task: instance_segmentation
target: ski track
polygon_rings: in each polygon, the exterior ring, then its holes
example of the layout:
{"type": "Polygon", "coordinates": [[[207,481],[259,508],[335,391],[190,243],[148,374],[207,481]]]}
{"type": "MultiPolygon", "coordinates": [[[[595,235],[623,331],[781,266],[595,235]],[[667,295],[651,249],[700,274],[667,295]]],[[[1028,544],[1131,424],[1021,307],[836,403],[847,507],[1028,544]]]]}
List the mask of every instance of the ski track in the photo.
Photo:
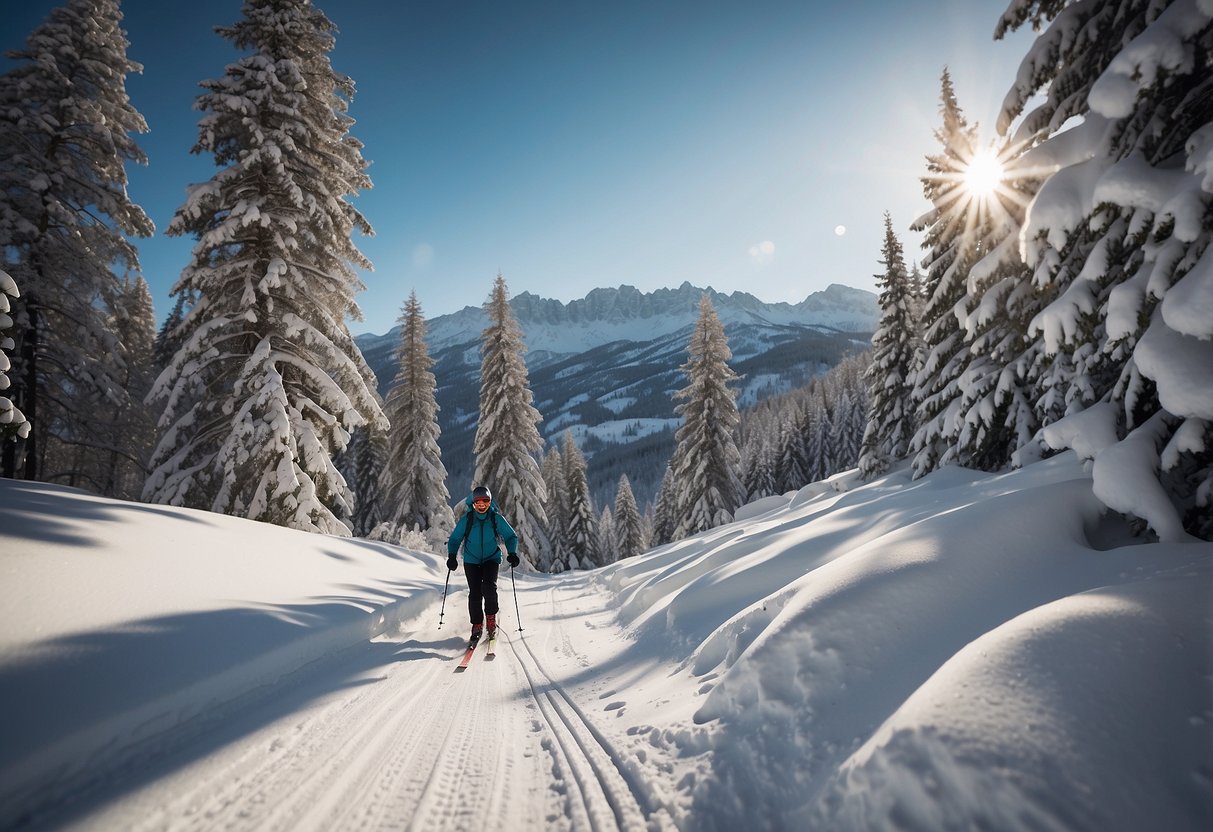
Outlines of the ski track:
{"type": "MultiPolygon", "coordinates": [[[[346,830],[478,830],[486,828],[541,828],[547,830],[640,830],[666,825],[653,818],[648,789],[538,656],[554,646],[577,668],[585,667],[559,616],[541,614],[555,609],[555,589],[527,590],[526,620],[533,625],[523,633],[500,630],[496,658],[488,662],[482,644],[465,672],[454,672],[462,650],[441,649],[450,659],[428,655],[404,657],[403,641],[389,663],[379,657],[394,643],[381,640],[349,650],[349,661],[334,661],[280,683],[287,686],[228,716],[221,742],[197,740],[198,750],[182,747],[142,768],[125,769],[94,798],[95,808],[68,820],[45,818],[54,829],[128,829],[139,832],[346,830]],[[169,774],[150,770],[168,762],[169,774]],[[281,698],[295,705],[272,707],[281,698]],[[527,637],[540,641],[540,649],[533,649],[527,637]]],[[[412,633],[408,644],[441,644],[442,631],[412,633]]]]}

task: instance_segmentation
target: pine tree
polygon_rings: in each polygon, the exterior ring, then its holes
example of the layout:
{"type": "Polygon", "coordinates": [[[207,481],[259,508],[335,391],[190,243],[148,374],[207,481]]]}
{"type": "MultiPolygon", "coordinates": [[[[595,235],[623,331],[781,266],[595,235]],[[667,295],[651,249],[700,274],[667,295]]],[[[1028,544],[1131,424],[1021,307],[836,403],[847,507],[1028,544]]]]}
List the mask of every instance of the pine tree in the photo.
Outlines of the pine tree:
{"type": "Polygon", "coordinates": [[[865,408],[863,404],[864,395],[863,391],[844,387],[838,391],[833,403],[833,415],[823,421],[823,431],[828,430],[826,441],[831,451],[828,462],[822,469],[822,478],[853,468],[860,464],[862,444],[866,429],[865,408]]]}
{"type": "Polygon", "coordinates": [[[610,505],[605,505],[598,517],[596,525],[596,550],[600,565],[608,565],[619,560],[618,540],[615,520],[610,505]]]}
{"type": "Polygon", "coordinates": [[[643,519],[639,511],[627,475],[623,474],[620,478],[617,488],[614,508],[615,534],[619,559],[635,556],[648,548],[643,519]]]}
{"type": "MultiPolygon", "coordinates": [[[[947,68],[941,78],[941,113],[944,124],[934,134],[942,146],[941,152],[927,157],[928,175],[922,178],[924,196],[934,205],[931,211],[914,223],[915,230],[926,230],[927,268],[925,287],[926,301],[922,314],[924,359],[912,380],[912,397],[920,413],[920,423],[908,446],[914,454],[914,473],[919,476],[955,459],[955,438],[961,423],[959,382],[971,355],[960,322],[967,313],[967,273],[979,255],[988,220],[988,203],[971,192],[965,181],[965,171],[979,153],[977,127],[967,123],[958,104],[947,68]]],[[[906,290],[913,298],[913,277],[907,279],[906,290]]]]}
{"type": "Polygon", "coordinates": [[[745,501],[751,502],[774,494],[778,491],[774,472],[775,460],[772,442],[765,435],[755,434],[747,445],[743,455],[744,465],[743,487],[745,492],[745,501]]]}
{"type": "Polygon", "coordinates": [[[793,402],[789,402],[790,406],[781,421],[778,435],[776,465],[774,479],[778,493],[798,490],[810,481],[808,471],[807,458],[808,454],[804,439],[805,423],[806,418],[804,412],[793,402]]]}
{"type": "Polygon", "coordinates": [[[655,498],[653,507],[652,530],[649,538],[654,546],[664,545],[673,541],[677,523],[677,504],[678,496],[671,466],[667,465],[655,498]]]}
{"type": "Polygon", "coordinates": [[[872,342],[872,363],[867,372],[870,405],[858,463],[862,474],[869,478],[884,473],[893,462],[906,456],[909,450],[909,441],[914,431],[914,412],[911,380],[916,369],[914,362],[917,325],[912,318],[912,300],[902,246],[893,231],[890,214],[885,213],[885,235],[882,264],[886,267],[885,274],[876,276],[880,291],[881,317],[872,342]]]}
{"type": "Polygon", "coordinates": [[[382,472],[382,516],[403,530],[415,529],[425,534],[433,546],[444,542],[454,523],[450,505],[450,495],[445,483],[447,472],[442,460],[438,441],[440,434],[436,396],[437,382],[431,370],[434,364],[426,344],[426,323],[414,291],[403,306],[399,321],[401,335],[396,354],[399,369],[387,397],[386,412],[391,425],[387,440],[387,456],[382,472]]]}
{"type": "MultiPolygon", "coordinates": [[[[0,269],[0,390],[6,390],[11,386],[7,373],[11,369],[7,352],[13,348],[15,342],[6,332],[15,324],[10,314],[10,298],[15,299],[21,297],[16,283],[8,273],[0,269]]],[[[9,453],[15,444],[15,439],[23,439],[28,436],[31,425],[22,412],[5,396],[0,396],[0,445],[5,453],[9,453]]]]}
{"type": "Polygon", "coordinates": [[[561,455],[567,505],[566,526],[566,544],[570,552],[569,564],[573,568],[593,568],[604,564],[596,547],[598,536],[596,509],[589,491],[586,460],[569,431],[565,431],[561,455]]]}
{"type": "Polygon", "coordinates": [[[155,367],[157,375],[167,367],[184,343],[182,328],[187,313],[194,303],[188,292],[177,293],[172,309],[157,333],[153,348],[155,367]]]}
{"type": "Polygon", "coordinates": [[[700,314],[688,344],[688,359],[681,368],[689,383],[674,395],[684,401],[675,409],[684,421],[676,433],[677,445],[670,463],[677,492],[674,538],[679,539],[731,521],[734,513],[741,503],[740,454],[732,434],[739,421],[735,392],[727,385],[738,377],[727,363],[731,355],[723,327],[706,293],[700,300],[700,314]]]}
{"type": "Polygon", "coordinates": [[[994,213],[987,254],[969,270],[969,312],[964,322],[970,354],[968,364],[960,380],[960,425],[955,440],[957,461],[963,465],[989,471],[999,470],[1009,464],[1019,450],[1029,444],[1039,425],[1032,406],[1030,391],[1032,380],[1023,370],[1036,362],[1019,360],[1028,348],[1028,325],[1041,308],[1040,295],[1034,290],[1030,273],[1019,254],[1019,235],[1024,217],[1023,209],[1039,184],[1033,176],[1020,172],[1021,148],[1006,146],[998,153],[1006,170],[1004,183],[999,189],[1001,211],[994,213]]]}
{"type": "Polygon", "coordinates": [[[815,482],[827,477],[826,448],[830,429],[830,425],[822,391],[822,385],[818,384],[812,389],[808,405],[809,410],[808,431],[805,439],[806,461],[810,482],[815,482]]]}
{"type": "Polygon", "coordinates": [[[1213,295],[1213,228],[1209,100],[1213,100],[1213,78],[1208,69],[1213,23],[1202,4],[1113,0],[1107,3],[1047,4],[1024,0],[1011,4],[996,30],[996,38],[1026,22],[1043,31],[1029,50],[1000,116],[999,129],[1005,133],[1020,118],[1014,139],[1040,143],[1025,154],[1025,162],[1047,172],[1028,210],[1022,237],[1024,257],[1045,305],[1029,325],[1030,346],[1018,362],[1028,366],[1044,445],[1051,449],[1065,448],[1073,431],[1054,423],[1083,411],[1083,431],[1118,438],[1096,455],[1092,468],[1095,494],[1115,510],[1140,513],[1161,539],[1179,540],[1188,532],[1213,538],[1213,398],[1206,396],[1208,367],[1213,366],[1213,321],[1200,299],[1213,295]],[[1025,114],[1023,109],[1042,92],[1041,101],[1025,114]]]}
{"type": "Polygon", "coordinates": [[[15,476],[22,457],[25,478],[62,481],[98,489],[97,469],[111,449],[110,428],[100,417],[109,407],[129,408],[125,389],[117,377],[131,360],[109,327],[112,312],[121,302],[121,274],[138,272],[137,252],[124,235],[150,236],[153,223],[127,196],[126,163],[147,161],[130,134],[147,132],[146,122],[128,100],[125,77],[143,68],[125,55],[128,44],[117,0],[68,0],[29,35],[25,48],[9,54],[21,63],[0,77],[0,247],[12,277],[22,288],[22,297],[11,306],[16,325],[9,395],[33,425],[33,431],[5,454],[4,476],[15,476]]]}
{"type": "Polygon", "coordinates": [[[569,553],[565,544],[568,534],[565,520],[569,513],[562,458],[559,449],[553,445],[545,456],[541,468],[541,475],[543,479],[547,496],[545,503],[546,524],[545,533],[547,544],[543,552],[537,553],[536,566],[540,571],[556,573],[569,570],[569,553]]]}
{"type": "Polygon", "coordinates": [[[143,400],[150,390],[153,380],[155,321],[152,297],[146,281],[141,277],[124,281],[121,301],[116,308],[110,327],[122,345],[126,361],[117,378],[126,393],[106,409],[106,419],[110,427],[109,452],[99,455],[97,478],[101,481],[101,494],[131,500],[137,499],[141,493],[146,475],[146,465],[154,446],[155,425],[153,416],[143,404],[143,400]]]}
{"type": "MultiPolygon", "coordinates": [[[[349,521],[353,536],[368,537],[386,521],[387,505],[382,495],[381,480],[388,458],[388,439],[383,433],[369,431],[365,426],[354,429],[344,450],[334,455],[334,463],[351,491],[353,508],[349,521]]],[[[398,536],[401,531],[413,530],[413,526],[395,526],[384,537],[391,538],[393,532],[398,536]]]]}
{"type": "Polygon", "coordinates": [[[1018,234],[1035,182],[1015,167],[1021,147],[1007,143],[984,151],[977,144],[976,126],[969,126],[959,111],[946,69],[943,78],[943,127],[935,134],[943,146],[942,153],[928,158],[928,175],[923,178],[924,192],[935,208],[915,225],[926,228],[930,267],[927,289],[930,300],[925,310],[926,358],[915,379],[914,397],[922,412],[922,421],[911,443],[916,477],[952,462],[992,470],[1005,465],[1016,445],[1028,441],[1034,426],[1018,372],[1009,371],[1009,364],[1024,347],[1027,323],[1034,309],[1032,292],[1015,291],[1031,278],[1018,256],[1018,234]],[[983,151],[1003,169],[1002,179],[989,194],[975,193],[965,177],[968,167],[981,164],[983,151]]]}
{"type": "Polygon", "coordinates": [[[353,230],[372,231],[348,199],[370,185],[360,143],[349,135],[348,103],[355,91],[351,79],[334,71],[327,56],[335,44],[333,23],[307,0],[245,0],[242,20],[218,33],[249,54],[229,66],[222,78],[205,82],[197,106],[203,113],[195,153],[210,152],[219,170],[207,183],[194,187],[169,226],[169,234],[196,236],[193,258],[173,290],[195,299],[180,330],[183,344],[157,382],[152,396],[163,402],[162,433],[144,495],[150,501],[193,506],[311,531],[348,535],[352,493],[332,461],[356,427],[388,430],[375,393],[375,380],[346,328],[346,317],[360,317],[353,294],[363,287],[353,269],[370,265],[351,240],[353,230]]]}
{"type": "Polygon", "coordinates": [[[544,532],[547,520],[544,508],[547,496],[536,457],[544,448],[537,426],[543,419],[533,405],[527,368],[522,357],[526,350],[521,329],[509,306],[506,282],[499,272],[485,307],[490,323],[482,334],[481,355],[480,411],[474,445],[476,461],[474,482],[488,485],[518,534],[520,552],[533,556],[544,551],[548,545],[544,532]]]}

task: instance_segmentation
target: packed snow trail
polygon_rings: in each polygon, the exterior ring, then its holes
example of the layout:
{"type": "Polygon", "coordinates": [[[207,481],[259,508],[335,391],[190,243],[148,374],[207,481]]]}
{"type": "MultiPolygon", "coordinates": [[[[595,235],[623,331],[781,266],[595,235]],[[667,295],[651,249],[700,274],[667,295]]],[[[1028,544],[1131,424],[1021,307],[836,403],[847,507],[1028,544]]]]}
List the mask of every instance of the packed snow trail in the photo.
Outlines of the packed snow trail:
{"type": "Polygon", "coordinates": [[[482,643],[466,671],[455,672],[465,642],[459,629],[421,621],[419,630],[393,639],[380,638],[308,667],[244,702],[225,705],[158,739],[104,773],[75,804],[50,815],[35,815],[25,828],[157,830],[371,830],[375,829],[464,830],[495,828],[578,830],[646,829],[668,825],[649,816],[645,784],[629,780],[618,754],[540,657],[553,650],[571,651],[571,639],[555,609],[554,586],[531,586],[524,590],[526,630],[520,634],[512,617],[503,620],[495,658],[488,659],[482,643]]]}

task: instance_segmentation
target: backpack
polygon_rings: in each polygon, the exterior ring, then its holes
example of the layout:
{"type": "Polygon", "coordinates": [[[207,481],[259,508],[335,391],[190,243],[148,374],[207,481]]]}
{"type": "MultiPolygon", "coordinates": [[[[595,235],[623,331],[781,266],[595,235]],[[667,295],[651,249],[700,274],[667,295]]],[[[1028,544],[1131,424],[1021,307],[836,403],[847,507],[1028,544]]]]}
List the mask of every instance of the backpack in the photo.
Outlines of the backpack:
{"type": "MultiPolygon", "coordinates": [[[[490,503],[490,507],[488,513],[494,535],[500,551],[501,535],[496,524],[498,513],[494,503],[490,503]]],[[[465,531],[458,551],[463,551],[469,538],[473,520],[470,515],[468,521],[465,525],[465,531]]],[[[474,509],[467,507],[467,514],[474,513],[474,509]]]]}

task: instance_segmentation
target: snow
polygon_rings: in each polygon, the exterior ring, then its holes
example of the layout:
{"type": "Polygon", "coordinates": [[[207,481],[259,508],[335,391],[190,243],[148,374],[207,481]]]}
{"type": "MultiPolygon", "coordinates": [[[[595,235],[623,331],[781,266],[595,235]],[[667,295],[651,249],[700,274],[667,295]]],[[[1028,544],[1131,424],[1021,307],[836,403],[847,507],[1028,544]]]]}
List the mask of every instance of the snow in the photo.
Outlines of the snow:
{"type": "Polygon", "coordinates": [[[1208,25],[1213,14],[1201,8],[1196,0],[1179,0],[1167,8],[1142,34],[1135,38],[1115,56],[1105,72],[1090,89],[1089,102],[1092,110],[1108,118],[1122,118],[1130,115],[1134,110],[1139,92],[1155,84],[1159,74],[1189,74],[1195,65],[1195,36],[1208,25]]]}
{"type": "Polygon", "coordinates": [[[0,625],[0,827],[96,829],[429,828],[664,829],[1208,829],[1213,819],[1213,542],[1145,543],[1093,495],[1089,465],[1072,451],[996,476],[949,466],[915,481],[906,465],[863,485],[853,471],[741,509],[735,522],[595,571],[518,576],[516,611],[509,576],[502,579],[502,637],[496,660],[452,673],[466,627],[466,590],[456,574],[438,626],[445,570],[440,557],[377,543],[309,534],[215,514],[109,500],[54,485],[0,480],[0,568],[6,592],[0,625]]]}
{"type": "Polygon", "coordinates": [[[1162,307],[1163,321],[1172,329],[1185,335],[1208,340],[1213,339],[1213,255],[1207,249],[1192,269],[1171,288],[1163,298],[1162,307]]]}

